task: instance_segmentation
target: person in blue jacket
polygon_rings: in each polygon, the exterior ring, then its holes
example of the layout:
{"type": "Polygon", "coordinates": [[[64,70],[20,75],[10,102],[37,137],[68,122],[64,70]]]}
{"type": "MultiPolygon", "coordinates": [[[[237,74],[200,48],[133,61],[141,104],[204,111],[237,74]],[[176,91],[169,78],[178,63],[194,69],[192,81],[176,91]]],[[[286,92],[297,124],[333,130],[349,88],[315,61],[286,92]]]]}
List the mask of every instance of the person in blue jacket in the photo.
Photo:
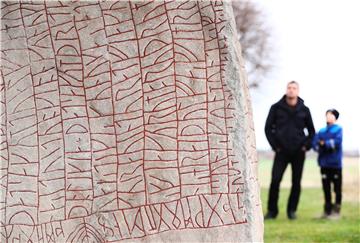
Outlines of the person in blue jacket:
{"type": "Polygon", "coordinates": [[[321,129],[314,137],[312,144],[314,150],[318,152],[318,163],[320,168],[325,201],[323,218],[327,218],[331,216],[337,218],[340,216],[340,212],[342,196],[342,137],[343,131],[341,126],[336,123],[340,113],[335,109],[330,109],[326,111],[326,118],[327,126],[321,129]],[[331,187],[332,183],[335,191],[335,204],[332,203],[331,194],[331,187]]]}

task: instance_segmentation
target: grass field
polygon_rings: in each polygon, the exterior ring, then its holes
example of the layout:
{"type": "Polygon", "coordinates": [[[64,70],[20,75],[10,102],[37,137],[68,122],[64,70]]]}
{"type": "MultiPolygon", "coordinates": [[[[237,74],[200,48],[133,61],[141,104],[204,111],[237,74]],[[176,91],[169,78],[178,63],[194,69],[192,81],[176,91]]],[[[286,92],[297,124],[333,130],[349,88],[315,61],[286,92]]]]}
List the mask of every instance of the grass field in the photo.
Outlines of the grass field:
{"type": "MultiPolygon", "coordinates": [[[[286,216],[286,206],[288,197],[290,192],[289,188],[291,184],[290,167],[288,167],[281,186],[279,205],[280,213],[276,220],[265,221],[265,242],[360,242],[360,218],[359,195],[359,158],[348,158],[344,160],[343,178],[343,194],[342,217],[339,221],[319,219],[323,209],[323,193],[321,189],[319,169],[314,158],[309,158],[306,162],[304,170],[301,197],[297,213],[298,219],[294,221],[288,220],[286,216]]],[[[272,160],[260,157],[259,168],[259,175],[260,183],[262,188],[261,195],[264,213],[266,212],[266,204],[268,196],[268,185],[269,187],[272,160]]]]}

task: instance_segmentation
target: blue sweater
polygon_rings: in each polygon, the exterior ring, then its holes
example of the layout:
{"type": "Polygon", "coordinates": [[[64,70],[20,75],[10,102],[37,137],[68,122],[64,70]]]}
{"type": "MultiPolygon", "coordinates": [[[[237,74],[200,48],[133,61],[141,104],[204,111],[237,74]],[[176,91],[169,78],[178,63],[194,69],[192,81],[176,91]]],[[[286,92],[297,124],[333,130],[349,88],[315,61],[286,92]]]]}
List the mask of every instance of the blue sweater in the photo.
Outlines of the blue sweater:
{"type": "Polygon", "coordinates": [[[321,129],[315,136],[313,140],[312,145],[313,149],[318,152],[318,162],[320,167],[337,168],[342,168],[342,127],[336,124],[332,124],[325,127],[321,129]],[[324,140],[324,145],[320,146],[320,140],[324,140]]]}

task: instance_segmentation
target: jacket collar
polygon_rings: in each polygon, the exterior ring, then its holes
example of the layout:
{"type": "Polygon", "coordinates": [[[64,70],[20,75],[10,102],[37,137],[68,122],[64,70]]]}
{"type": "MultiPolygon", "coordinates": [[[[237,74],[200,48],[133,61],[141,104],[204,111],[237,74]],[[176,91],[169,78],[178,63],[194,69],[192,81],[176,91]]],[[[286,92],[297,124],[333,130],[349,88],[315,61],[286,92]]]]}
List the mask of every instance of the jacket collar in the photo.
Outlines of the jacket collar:
{"type": "Polygon", "coordinates": [[[335,124],[328,125],[327,124],[326,129],[330,131],[331,130],[332,131],[336,131],[341,128],[340,127],[337,123],[333,123],[335,124]]]}
{"type": "MultiPolygon", "coordinates": [[[[282,95],[284,96],[279,100],[280,107],[281,106],[289,110],[292,110],[290,106],[287,104],[286,99],[286,95],[282,95]]],[[[297,111],[301,109],[304,105],[304,100],[302,98],[298,97],[298,100],[296,105],[295,106],[295,110],[297,111]]]]}

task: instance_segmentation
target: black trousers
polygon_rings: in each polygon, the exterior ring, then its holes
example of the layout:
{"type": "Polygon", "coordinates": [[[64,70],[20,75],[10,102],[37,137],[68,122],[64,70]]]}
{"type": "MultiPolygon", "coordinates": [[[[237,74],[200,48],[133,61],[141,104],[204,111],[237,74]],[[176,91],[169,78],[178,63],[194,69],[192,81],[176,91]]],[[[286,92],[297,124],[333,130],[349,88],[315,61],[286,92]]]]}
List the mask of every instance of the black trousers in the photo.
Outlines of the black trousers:
{"type": "Polygon", "coordinates": [[[292,185],[290,195],[288,201],[287,208],[287,212],[296,212],[300,196],[301,188],[301,181],[303,169],[305,158],[305,151],[301,150],[293,152],[284,151],[276,152],[272,169],[272,175],[270,187],[269,191],[268,206],[268,211],[276,216],[278,213],[278,206],[279,190],[281,181],[284,173],[289,163],[291,164],[292,174],[292,185]]]}
{"type": "Polygon", "coordinates": [[[322,167],[321,170],[322,181],[322,185],[324,193],[325,200],[324,211],[328,214],[330,214],[333,208],[331,196],[331,186],[333,183],[333,186],[335,194],[335,203],[340,206],[341,205],[342,195],[342,169],[334,168],[328,168],[322,167]]]}

